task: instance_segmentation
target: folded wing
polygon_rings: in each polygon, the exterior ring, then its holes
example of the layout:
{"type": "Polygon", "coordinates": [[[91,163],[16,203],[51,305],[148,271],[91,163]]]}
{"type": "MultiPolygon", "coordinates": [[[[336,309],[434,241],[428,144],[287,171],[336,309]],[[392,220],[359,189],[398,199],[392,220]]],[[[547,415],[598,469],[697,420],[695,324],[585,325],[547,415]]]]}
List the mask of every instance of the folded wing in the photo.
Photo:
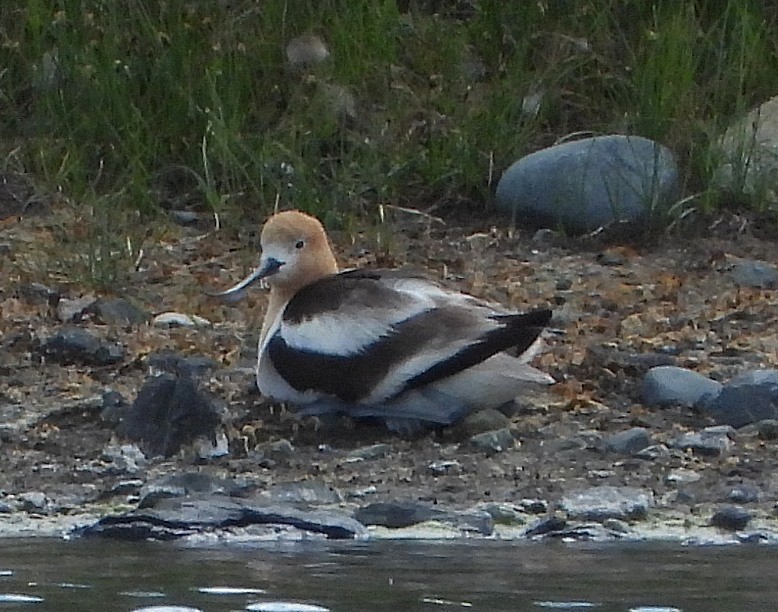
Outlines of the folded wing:
{"type": "Polygon", "coordinates": [[[468,369],[502,351],[515,346],[520,353],[530,349],[551,316],[550,310],[538,310],[523,314],[509,314],[495,306],[458,293],[448,291],[432,282],[387,271],[348,271],[322,279],[298,292],[285,309],[281,324],[267,344],[268,355],[275,369],[292,387],[301,392],[312,390],[329,394],[345,403],[369,405],[388,402],[403,393],[418,390],[468,369]]]}

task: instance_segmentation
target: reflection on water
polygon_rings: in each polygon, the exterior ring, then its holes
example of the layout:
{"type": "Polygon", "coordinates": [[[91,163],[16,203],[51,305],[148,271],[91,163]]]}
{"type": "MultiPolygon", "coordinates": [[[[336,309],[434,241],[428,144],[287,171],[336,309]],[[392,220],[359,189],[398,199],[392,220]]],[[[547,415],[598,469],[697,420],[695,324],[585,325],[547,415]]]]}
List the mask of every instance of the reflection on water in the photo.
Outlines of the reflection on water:
{"type": "Polygon", "coordinates": [[[612,544],[607,545],[483,542],[430,543],[402,542],[317,542],[187,548],[172,543],[122,543],[98,541],[0,540],[0,609],[44,610],[128,610],[181,605],[206,611],[284,609],[280,602],[307,604],[311,609],[348,610],[512,610],[683,611],[773,610],[778,596],[778,559],[773,548],[759,546],[683,548],[676,545],[612,544]]]}

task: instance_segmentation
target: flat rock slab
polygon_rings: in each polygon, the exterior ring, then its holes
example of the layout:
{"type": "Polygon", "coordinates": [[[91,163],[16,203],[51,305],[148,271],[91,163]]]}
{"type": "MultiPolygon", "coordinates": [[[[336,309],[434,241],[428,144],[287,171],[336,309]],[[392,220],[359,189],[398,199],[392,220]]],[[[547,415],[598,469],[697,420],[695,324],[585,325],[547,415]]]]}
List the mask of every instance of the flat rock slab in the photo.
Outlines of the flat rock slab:
{"type": "Polygon", "coordinates": [[[598,486],[587,489],[565,496],[561,501],[560,506],[567,514],[569,520],[595,521],[600,522],[609,519],[631,520],[644,518],[653,502],[653,496],[650,491],[629,487],[598,486]]]}
{"type": "Polygon", "coordinates": [[[374,525],[397,529],[408,527],[429,521],[433,521],[450,524],[464,531],[476,532],[485,535],[490,535],[493,530],[493,518],[487,511],[478,511],[462,512],[437,508],[413,501],[395,501],[374,503],[359,509],[354,513],[354,518],[364,525],[374,525]]]}
{"type": "Polygon", "coordinates": [[[305,531],[322,534],[333,539],[348,539],[366,535],[366,529],[362,524],[348,516],[326,511],[308,511],[282,505],[262,505],[219,496],[160,499],[152,508],[137,509],[123,514],[104,517],[94,524],[79,530],[77,534],[83,536],[95,536],[126,540],[169,540],[204,532],[252,525],[269,524],[288,525],[305,531]]]}
{"type": "Polygon", "coordinates": [[[720,426],[703,429],[699,432],[689,432],[675,439],[669,441],[670,447],[685,450],[690,450],[697,455],[711,457],[716,457],[721,456],[729,452],[733,445],[730,435],[733,431],[729,426],[720,426]]]}
{"type": "Polygon", "coordinates": [[[659,143],[637,136],[607,135],[565,143],[544,149],[521,158],[505,171],[496,188],[496,203],[499,208],[511,214],[517,221],[554,229],[563,228],[572,233],[586,233],[618,221],[639,221],[660,210],[666,210],[675,200],[679,191],[677,163],[671,151],[659,143]]]}

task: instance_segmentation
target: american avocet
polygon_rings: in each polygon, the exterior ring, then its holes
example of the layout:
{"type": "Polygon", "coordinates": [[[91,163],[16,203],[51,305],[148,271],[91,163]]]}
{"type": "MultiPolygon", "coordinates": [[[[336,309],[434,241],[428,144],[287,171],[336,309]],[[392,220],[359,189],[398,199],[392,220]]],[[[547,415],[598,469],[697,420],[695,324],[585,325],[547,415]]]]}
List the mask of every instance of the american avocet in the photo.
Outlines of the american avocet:
{"type": "Polygon", "coordinates": [[[538,350],[540,333],[550,320],[551,312],[544,308],[521,314],[397,271],[362,269],[340,272],[324,229],[318,220],[297,210],[275,213],[263,226],[259,267],[240,283],[218,295],[234,298],[242,296],[248,286],[263,278],[271,290],[259,341],[257,383],[264,396],[299,406],[303,415],[338,412],[357,417],[379,417],[394,429],[404,429],[419,421],[441,425],[452,424],[473,411],[503,405],[517,396],[528,383],[551,384],[555,380],[527,363],[538,350]],[[518,357],[502,352],[515,347],[518,357]]]}

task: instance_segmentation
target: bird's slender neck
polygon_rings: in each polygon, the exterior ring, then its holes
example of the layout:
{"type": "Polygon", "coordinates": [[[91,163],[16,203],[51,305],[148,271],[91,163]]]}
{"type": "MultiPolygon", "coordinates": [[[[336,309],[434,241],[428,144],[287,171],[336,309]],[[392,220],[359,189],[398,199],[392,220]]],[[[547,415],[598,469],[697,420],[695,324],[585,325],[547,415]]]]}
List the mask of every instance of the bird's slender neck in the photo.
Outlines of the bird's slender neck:
{"type": "Polygon", "coordinates": [[[295,294],[273,287],[270,292],[269,299],[260,334],[259,345],[264,347],[266,336],[276,320],[280,312],[295,294]]]}
{"type": "Polygon", "coordinates": [[[322,278],[338,272],[338,265],[330,246],[325,242],[318,252],[316,257],[306,261],[299,269],[298,273],[284,283],[275,283],[271,284],[269,300],[260,335],[260,346],[263,346],[267,335],[281,312],[298,291],[322,278]]]}

